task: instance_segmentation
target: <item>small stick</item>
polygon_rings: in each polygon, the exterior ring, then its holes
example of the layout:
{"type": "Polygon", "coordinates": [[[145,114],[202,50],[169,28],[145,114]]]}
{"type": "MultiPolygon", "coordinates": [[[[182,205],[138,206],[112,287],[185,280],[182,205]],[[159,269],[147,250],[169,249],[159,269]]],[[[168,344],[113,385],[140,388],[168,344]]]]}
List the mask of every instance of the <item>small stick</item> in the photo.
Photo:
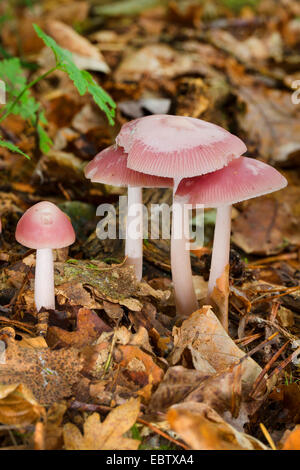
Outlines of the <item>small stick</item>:
{"type": "Polygon", "coordinates": [[[258,391],[260,382],[263,380],[265,375],[270,369],[273,364],[286,348],[290,342],[291,341],[287,341],[274,355],[271,359],[266,365],[257,378],[254,383],[253,386],[252,390],[249,395],[253,398],[256,396],[258,391]]]}
{"type": "Polygon", "coordinates": [[[190,448],[184,444],[177,440],[173,438],[152,424],[140,418],[138,418],[137,421],[138,422],[148,427],[154,432],[160,435],[171,442],[178,446],[179,446],[186,450],[190,450],[190,448]]]}

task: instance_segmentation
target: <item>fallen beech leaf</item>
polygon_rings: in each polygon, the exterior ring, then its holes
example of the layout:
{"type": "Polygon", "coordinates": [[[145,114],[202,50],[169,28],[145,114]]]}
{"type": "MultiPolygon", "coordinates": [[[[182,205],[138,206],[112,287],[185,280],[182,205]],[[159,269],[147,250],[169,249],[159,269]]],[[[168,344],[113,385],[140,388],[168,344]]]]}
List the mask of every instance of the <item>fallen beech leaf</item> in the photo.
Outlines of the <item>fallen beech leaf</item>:
{"type": "Polygon", "coordinates": [[[103,331],[111,331],[110,327],[104,323],[102,319],[94,312],[86,308],[82,308],[78,310],[77,319],[77,326],[76,331],[72,332],[56,327],[49,327],[47,338],[50,346],[59,343],[59,345],[64,347],[71,346],[76,348],[80,348],[89,344],[96,340],[100,336],[103,331]]]}
{"type": "Polygon", "coordinates": [[[266,196],[250,200],[242,204],[242,211],[232,224],[232,241],[246,253],[252,253],[265,255],[269,255],[279,253],[285,249],[287,244],[291,244],[300,245],[299,226],[300,222],[299,207],[300,190],[298,186],[291,185],[276,193],[266,196]]]}
{"type": "Polygon", "coordinates": [[[81,283],[69,282],[55,287],[55,291],[57,298],[58,303],[61,305],[67,304],[73,306],[83,306],[89,309],[97,309],[101,308],[101,303],[97,302],[89,292],[85,289],[81,283]]]}
{"type": "Polygon", "coordinates": [[[240,126],[245,132],[249,141],[249,147],[257,149],[259,154],[267,161],[272,161],[279,164],[288,162],[289,164],[299,162],[300,140],[300,116],[299,107],[295,106],[291,99],[291,93],[288,91],[277,90],[264,86],[258,86],[256,82],[253,87],[240,86],[236,88],[236,93],[239,99],[240,103],[245,105],[240,107],[243,111],[239,113],[238,117],[240,126]]]}
{"type": "Polygon", "coordinates": [[[123,317],[124,313],[123,309],[121,308],[119,304],[115,304],[110,302],[104,301],[103,302],[103,308],[105,312],[111,319],[115,320],[119,320],[123,317]]]}
{"type": "Polygon", "coordinates": [[[164,373],[162,369],[156,365],[151,356],[142,351],[141,349],[136,346],[129,346],[131,345],[121,346],[121,344],[118,348],[122,354],[122,359],[120,362],[120,366],[126,369],[126,372],[134,382],[139,384],[145,387],[148,383],[156,385],[162,380],[164,373]]]}
{"type": "Polygon", "coordinates": [[[72,52],[74,61],[79,68],[93,70],[108,73],[110,70],[99,50],[85,38],[77,33],[73,28],[57,20],[49,20],[46,24],[46,32],[55,39],[56,42],[62,47],[72,52]]]}
{"type": "Polygon", "coordinates": [[[65,397],[69,397],[72,393],[72,385],[78,381],[79,373],[82,368],[82,359],[78,350],[71,348],[53,351],[48,348],[27,348],[18,346],[18,342],[11,339],[6,339],[5,363],[0,365],[0,384],[7,385],[21,383],[27,386],[31,391],[38,402],[44,404],[51,404],[60,400],[65,397]]]}
{"type": "Polygon", "coordinates": [[[281,441],[282,443],[282,450],[300,450],[300,425],[298,425],[291,431],[286,431],[281,441]]]}
{"type": "MultiPolygon", "coordinates": [[[[191,353],[194,367],[199,370],[203,365],[203,361],[205,361],[218,372],[223,372],[229,367],[237,363],[245,354],[234,342],[226,332],[213,312],[210,306],[204,306],[185,320],[180,328],[174,327],[173,331],[174,339],[174,350],[171,357],[171,362],[173,365],[178,363],[185,349],[188,349],[191,353]]],[[[252,384],[261,371],[259,365],[251,358],[247,358],[242,363],[242,381],[248,385],[252,384]]]]}
{"type": "Polygon", "coordinates": [[[167,418],[172,429],[194,450],[269,450],[266,446],[258,440],[251,436],[244,433],[239,432],[226,422],[211,408],[204,404],[190,402],[186,404],[174,405],[167,414],[167,418]]]}
{"type": "Polygon", "coordinates": [[[27,425],[35,422],[42,417],[45,417],[45,410],[35,399],[30,390],[24,384],[14,384],[6,385],[0,384],[0,423],[10,425],[27,425]]]}
{"type": "Polygon", "coordinates": [[[200,383],[210,376],[211,373],[197,370],[187,369],[181,366],[176,366],[169,368],[165,375],[163,380],[159,385],[157,389],[152,396],[149,406],[150,412],[157,411],[162,412],[167,410],[171,406],[183,401],[189,393],[199,386],[200,383]]]}
{"type": "Polygon", "coordinates": [[[140,402],[136,399],[131,399],[124,404],[112,410],[101,424],[99,414],[94,413],[87,418],[83,427],[84,429],[83,436],[76,426],[70,423],[65,424],[63,433],[66,450],[136,450],[140,444],[139,440],[122,437],[135,423],[138,417],[140,408],[140,402]]]}

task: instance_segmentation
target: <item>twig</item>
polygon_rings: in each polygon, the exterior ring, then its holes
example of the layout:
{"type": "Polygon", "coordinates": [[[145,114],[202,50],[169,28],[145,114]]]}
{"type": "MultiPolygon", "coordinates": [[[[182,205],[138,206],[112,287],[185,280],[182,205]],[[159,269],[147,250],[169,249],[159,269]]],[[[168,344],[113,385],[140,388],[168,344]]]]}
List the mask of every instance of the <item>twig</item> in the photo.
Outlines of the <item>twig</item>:
{"type": "Polygon", "coordinates": [[[254,383],[253,386],[252,390],[249,395],[253,398],[255,398],[256,397],[259,390],[259,385],[264,378],[265,374],[269,371],[271,367],[277,359],[282,353],[286,348],[290,342],[291,341],[287,341],[274,355],[271,359],[266,365],[257,378],[254,383]]]}
{"type": "Polygon", "coordinates": [[[184,444],[177,440],[173,438],[164,432],[162,431],[154,425],[140,418],[138,418],[137,421],[138,422],[148,427],[154,432],[162,436],[163,437],[176,445],[181,447],[186,450],[190,450],[190,448],[184,444]]]}

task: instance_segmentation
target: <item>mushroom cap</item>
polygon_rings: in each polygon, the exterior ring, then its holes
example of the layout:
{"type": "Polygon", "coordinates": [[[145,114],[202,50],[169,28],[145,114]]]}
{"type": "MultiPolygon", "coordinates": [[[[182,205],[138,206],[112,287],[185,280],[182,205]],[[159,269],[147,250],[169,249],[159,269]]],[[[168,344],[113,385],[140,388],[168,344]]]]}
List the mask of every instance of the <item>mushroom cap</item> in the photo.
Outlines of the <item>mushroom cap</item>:
{"type": "Polygon", "coordinates": [[[188,178],[181,181],[176,192],[176,196],[185,198],[185,202],[191,204],[202,204],[208,207],[219,207],[224,205],[228,205],[252,198],[264,195],[281,189],[287,185],[287,180],[275,169],[269,165],[253,158],[241,157],[232,161],[224,168],[209,174],[203,175],[198,177],[188,178]]]}
{"type": "Polygon", "coordinates": [[[111,146],[98,153],[94,158],[85,168],[85,176],[93,182],[101,183],[118,186],[156,187],[173,187],[173,179],[160,177],[138,172],[127,168],[127,155],[121,147],[111,146]]]}
{"type": "Polygon", "coordinates": [[[214,124],[201,120],[189,117],[166,115],[151,115],[131,121],[122,126],[121,130],[116,139],[117,144],[123,147],[128,156],[127,166],[134,170],[159,176],[170,177],[177,179],[199,175],[215,171],[225,166],[233,159],[238,157],[246,151],[246,146],[241,140],[224,129],[214,124]]]}
{"type": "Polygon", "coordinates": [[[71,223],[69,217],[64,213],[54,204],[47,201],[43,201],[29,208],[23,215],[17,224],[15,237],[19,243],[29,248],[36,249],[50,248],[54,249],[66,247],[74,243],[75,239],[75,233],[71,223]]]}

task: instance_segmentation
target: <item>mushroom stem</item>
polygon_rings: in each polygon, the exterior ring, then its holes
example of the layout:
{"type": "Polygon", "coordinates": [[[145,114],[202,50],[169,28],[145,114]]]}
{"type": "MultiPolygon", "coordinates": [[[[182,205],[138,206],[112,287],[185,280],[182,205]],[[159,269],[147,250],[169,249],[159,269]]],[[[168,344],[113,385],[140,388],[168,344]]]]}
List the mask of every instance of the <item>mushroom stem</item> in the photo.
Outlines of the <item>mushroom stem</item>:
{"type": "Polygon", "coordinates": [[[143,256],[143,222],[142,199],[142,187],[128,187],[128,207],[126,228],[125,254],[127,257],[127,265],[133,265],[135,270],[135,274],[139,282],[142,278],[143,256]],[[139,206],[133,207],[138,204],[139,206]]]}
{"type": "Polygon", "coordinates": [[[42,249],[37,249],[36,254],[35,282],[35,303],[38,312],[41,308],[50,309],[55,309],[54,279],[53,257],[52,248],[44,248],[42,249]]]}
{"type": "Polygon", "coordinates": [[[184,205],[178,198],[174,197],[173,202],[172,227],[171,242],[171,268],[177,314],[181,316],[188,316],[199,308],[193,284],[189,245],[188,231],[189,227],[189,212],[184,210],[184,205]]]}
{"type": "Polygon", "coordinates": [[[229,263],[230,240],[231,226],[231,219],[232,205],[225,205],[217,209],[216,223],[215,226],[213,246],[209,280],[208,283],[208,294],[210,295],[213,291],[218,279],[224,274],[226,268],[229,263]]]}

